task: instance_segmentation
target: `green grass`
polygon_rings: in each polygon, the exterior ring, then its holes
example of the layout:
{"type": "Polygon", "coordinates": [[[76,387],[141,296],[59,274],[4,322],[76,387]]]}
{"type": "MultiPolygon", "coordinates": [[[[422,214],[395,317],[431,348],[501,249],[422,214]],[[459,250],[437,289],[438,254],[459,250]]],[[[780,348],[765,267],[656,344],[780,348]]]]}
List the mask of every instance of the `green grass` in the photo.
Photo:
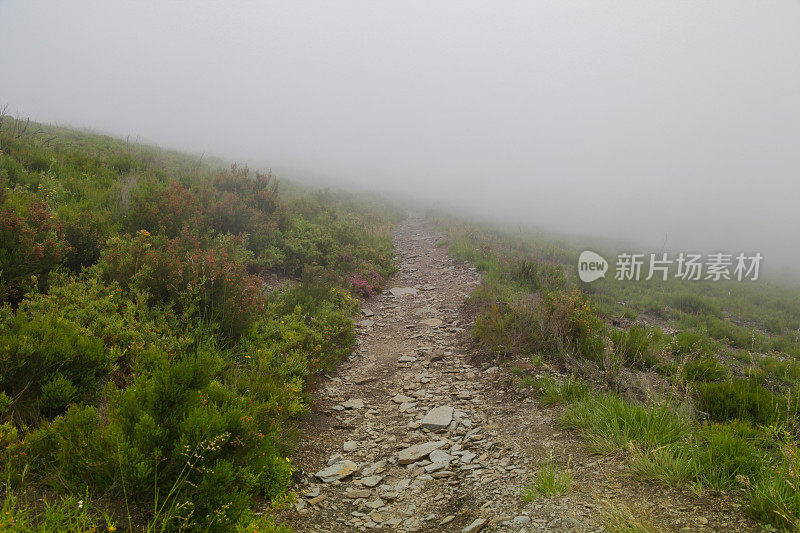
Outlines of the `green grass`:
{"type": "Polygon", "coordinates": [[[610,451],[616,449],[628,449],[632,444],[641,450],[650,450],[675,443],[686,437],[690,430],[690,422],[686,417],[667,405],[650,407],[634,403],[610,394],[589,395],[566,407],[559,421],[565,426],[581,430],[596,451],[610,451]]]}
{"type": "Polygon", "coordinates": [[[633,512],[628,506],[622,505],[613,505],[601,510],[599,523],[609,533],[660,533],[662,530],[658,528],[646,517],[640,516],[633,512]]]}
{"type": "Polygon", "coordinates": [[[542,404],[547,405],[553,405],[561,403],[571,403],[581,399],[590,392],[590,387],[577,377],[570,375],[565,380],[557,381],[550,377],[534,378],[527,376],[520,380],[520,386],[526,388],[536,388],[538,397],[542,404]]]}
{"type": "MultiPolygon", "coordinates": [[[[448,235],[450,251],[484,269],[485,283],[474,295],[471,306],[477,315],[473,334],[478,345],[499,359],[515,361],[535,352],[572,377],[562,381],[519,374],[519,386],[536,390],[543,405],[563,405],[560,422],[581,432],[594,452],[626,454],[633,477],[677,487],[689,486],[699,494],[710,490],[746,495],[745,511],[766,525],[796,530],[800,521],[800,471],[797,466],[800,401],[797,386],[800,381],[800,285],[797,280],[772,280],[763,277],[757,282],[619,281],[611,276],[591,284],[580,284],[575,275],[578,254],[589,247],[535,232],[520,232],[437,216],[439,225],[448,235]],[[652,398],[652,391],[669,403],[644,404],[630,398],[652,398]],[[626,400],[614,391],[624,391],[626,400]]],[[[624,511],[611,516],[608,531],[650,531],[624,511]]],[[[613,258],[613,248],[602,255],[613,258]]]]}
{"type": "Polygon", "coordinates": [[[571,490],[573,483],[573,475],[568,466],[564,468],[557,465],[552,459],[540,467],[530,484],[526,485],[523,491],[523,500],[530,502],[540,499],[557,497],[565,494],[571,490]]]}

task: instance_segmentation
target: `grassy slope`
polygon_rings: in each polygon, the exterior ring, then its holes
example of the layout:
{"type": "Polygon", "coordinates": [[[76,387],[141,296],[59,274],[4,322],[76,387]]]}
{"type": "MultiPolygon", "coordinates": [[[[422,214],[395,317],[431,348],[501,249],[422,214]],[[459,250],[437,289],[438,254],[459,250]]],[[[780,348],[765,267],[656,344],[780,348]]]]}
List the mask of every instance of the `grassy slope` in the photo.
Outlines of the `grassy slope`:
{"type": "Polygon", "coordinates": [[[0,438],[5,490],[0,529],[58,531],[133,527],[137,529],[270,530],[269,514],[256,518],[252,508],[289,502],[291,440],[282,423],[307,408],[306,377],[330,367],[351,352],[355,340],[351,317],[357,309],[356,297],[377,291],[393,270],[390,231],[396,212],[371,200],[297,187],[284,196],[274,177],[239,168],[217,169],[193,156],[68,129],[4,119],[0,129],[0,438]]]}
{"type": "Polygon", "coordinates": [[[537,379],[518,368],[520,386],[535,387],[544,402],[564,404],[561,422],[582,432],[593,449],[601,453],[628,453],[631,473],[645,479],[677,486],[689,484],[698,490],[744,491],[748,513],[765,524],[792,530],[800,526],[800,494],[796,484],[800,467],[797,456],[798,418],[797,388],[800,371],[796,333],[800,323],[799,290],[778,283],[624,282],[609,279],[583,286],[575,278],[578,248],[533,234],[512,233],[444,217],[438,219],[453,256],[474,262],[485,274],[485,283],[471,298],[477,314],[473,333],[476,341],[489,355],[513,365],[523,360],[557,369],[556,378],[537,379]]]}

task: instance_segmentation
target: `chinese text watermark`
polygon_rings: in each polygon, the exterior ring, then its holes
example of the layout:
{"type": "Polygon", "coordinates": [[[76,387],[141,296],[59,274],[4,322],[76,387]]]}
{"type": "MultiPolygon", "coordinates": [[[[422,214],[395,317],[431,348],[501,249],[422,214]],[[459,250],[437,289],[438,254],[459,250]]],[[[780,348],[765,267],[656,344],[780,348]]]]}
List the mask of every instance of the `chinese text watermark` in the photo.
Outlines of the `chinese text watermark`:
{"type": "MultiPolygon", "coordinates": [[[[716,281],[722,280],[753,281],[758,280],[760,267],[763,257],[759,252],[749,255],[744,253],[732,254],[719,252],[706,254],[680,252],[676,255],[665,253],[632,253],[624,252],[617,255],[614,265],[614,279],[635,281],[656,279],[665,281],[671,277],[682,280],[693,281],[705,280],[716,281]]],[[[578,262],[578,271],[580,280],[588,283],[604,277],[609,268],[609,263],[599,254],[587,250],[580,254],[578,262]]]]}

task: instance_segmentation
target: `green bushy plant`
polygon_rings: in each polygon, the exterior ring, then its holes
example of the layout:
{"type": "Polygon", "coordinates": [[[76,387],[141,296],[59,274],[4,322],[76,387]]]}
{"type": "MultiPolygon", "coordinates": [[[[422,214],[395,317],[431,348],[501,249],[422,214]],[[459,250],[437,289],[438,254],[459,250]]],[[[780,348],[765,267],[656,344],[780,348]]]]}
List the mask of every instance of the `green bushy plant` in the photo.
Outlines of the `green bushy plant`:
{"type": "Polygon", "coordinates": [[[5,182],[0,182],[0,303],[5,302],[17,303],[30,290],[45,289],[49,272],[62,260],[69,249],[60,225],[46,203],[39,198],[18,187],[12,190],[5,182]]]}
{"type": "Polygon", "coordinates": [[[103,379],[112,368],[113,361],[100,340],[89,335],[78,325],[51,313],[31,316],[26,313],[17,313],[0,333],[0,389],[14,400],[13,408],[18,418],[28,423],[34,421],[41,415],[49,417],[61,413],[73,401],[89,401],[97,394],[103,379]]]}

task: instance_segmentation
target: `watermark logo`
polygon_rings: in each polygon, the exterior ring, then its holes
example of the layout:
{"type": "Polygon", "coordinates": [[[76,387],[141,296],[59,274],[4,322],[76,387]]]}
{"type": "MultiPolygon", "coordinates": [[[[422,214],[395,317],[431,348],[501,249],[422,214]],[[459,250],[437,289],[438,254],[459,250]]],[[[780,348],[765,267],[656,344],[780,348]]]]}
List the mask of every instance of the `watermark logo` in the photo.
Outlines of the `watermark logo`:
{"type": "Polygon", "coordinates": [[[581,281],[588,283],[604,277],[609,267],[608,262],[600,255],[592,251],[582,251],[579,257],[579,267],[578,271],[581,281]]]}
{"type": "MultiPolygon", "coordinates": [[[[713,253],[706,255],[682,252],[673,257],[665,253],[655,254],[633,253],[623,252],[616,257],[614,279],[632,281],[658,279],[665,281],[671,276],[677,279],[693,281],[706,280],[714,281],[727,280],[747,280],[756,281],[759,277],[759,271],[763,257],[759,252],[752,255],[740,254],[713,253]]],[[[583,251],[579,257],[578,273],[581,281],[588,283],[605,276],[609,266],[603,257],[593,251],[583,251]]]]}

